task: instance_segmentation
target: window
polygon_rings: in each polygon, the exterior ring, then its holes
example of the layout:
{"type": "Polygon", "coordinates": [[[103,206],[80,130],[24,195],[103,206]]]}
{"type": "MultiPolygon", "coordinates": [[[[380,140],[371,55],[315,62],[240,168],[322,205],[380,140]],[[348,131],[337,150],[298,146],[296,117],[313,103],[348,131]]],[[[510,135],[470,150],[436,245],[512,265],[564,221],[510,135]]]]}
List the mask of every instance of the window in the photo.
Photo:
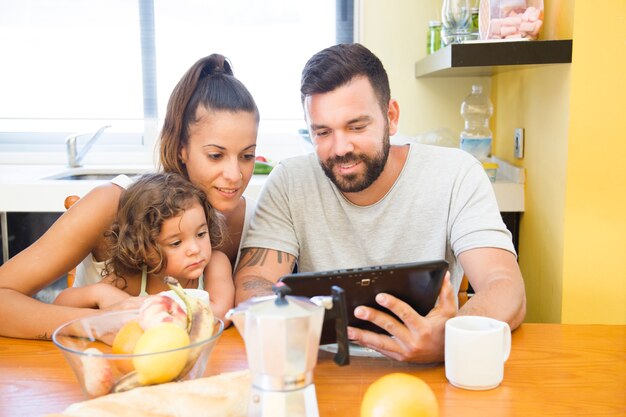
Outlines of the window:
{"type": "Polygon", "coordinates": [[[296,132],[303,124],[299,93],[299,80],[302,67],[312,54],[334,43],[352,41],[353,25],[353,0],[176,0],[32,0],[22,1],[0,0],[0,55],[4,58],[0,70],[0,157],[29,152],[45,153],[47,161],[64,162],[64,140],[70,133],[92,132],[104,125],[110,125],[91,152],[116,152],[115,157],[136,151],[152,156],[153,145],[171,91],[184,72],[199,58],[214,52],[222,53],[232,61],[235,74],[251,91],[261,112],[261,132],[296,132]],[[59,161],[53,160],[56,151],[59,161]]]}

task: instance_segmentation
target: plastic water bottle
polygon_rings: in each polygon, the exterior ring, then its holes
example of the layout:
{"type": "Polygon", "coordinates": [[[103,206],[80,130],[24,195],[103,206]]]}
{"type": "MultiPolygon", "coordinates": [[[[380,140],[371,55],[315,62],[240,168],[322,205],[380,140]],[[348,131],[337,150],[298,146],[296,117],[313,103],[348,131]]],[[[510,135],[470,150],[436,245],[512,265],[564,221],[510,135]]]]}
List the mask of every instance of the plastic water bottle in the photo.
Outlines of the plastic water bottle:
{"type": "Polygon", "coordinates": [[[493,106],[488,96],[483,94],[483,90],[481,85],[472,85],[472,93],[467,96],[461,105],[461,114],[465,121],[464,129],[460,135],[460,148],[475,156],[478,160],[483,161],[487,160],[491,157],[492,137],[492,133],[489,127],[489,120],[493,113],[493,106]]]}

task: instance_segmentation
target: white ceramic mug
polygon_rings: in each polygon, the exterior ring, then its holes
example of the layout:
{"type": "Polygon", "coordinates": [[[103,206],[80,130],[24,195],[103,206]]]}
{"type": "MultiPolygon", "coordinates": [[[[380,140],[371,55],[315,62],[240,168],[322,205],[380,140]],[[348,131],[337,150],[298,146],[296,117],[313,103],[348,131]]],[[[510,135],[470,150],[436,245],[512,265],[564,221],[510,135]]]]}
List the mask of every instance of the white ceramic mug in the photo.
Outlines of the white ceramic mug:
{"type": "Polygon", "coordinates": [[[502,382],[504,373],[504,363],[508,359],[511,348],[511,332],[508,324],[491,318],[478,316],[459,316],[447,320],[445,327],[445,369],[446,377],[452,385],[465,389],[476,390],[485,390],[495,388],[502,382]]]}
{"type": "MultiPolygon", "coordinates": [[[[208,305],[209,303],[209,295],[207,291],[198,289],[185,289],[185,292],[193,297],[200,299],[203,302],[208,305]]],[[[171,298],[178,302],[178,304],[182,307],[185,312],[186,310],[186,306],[182,299],[172,290],[168,290],[160,293],[171,298]]]]}

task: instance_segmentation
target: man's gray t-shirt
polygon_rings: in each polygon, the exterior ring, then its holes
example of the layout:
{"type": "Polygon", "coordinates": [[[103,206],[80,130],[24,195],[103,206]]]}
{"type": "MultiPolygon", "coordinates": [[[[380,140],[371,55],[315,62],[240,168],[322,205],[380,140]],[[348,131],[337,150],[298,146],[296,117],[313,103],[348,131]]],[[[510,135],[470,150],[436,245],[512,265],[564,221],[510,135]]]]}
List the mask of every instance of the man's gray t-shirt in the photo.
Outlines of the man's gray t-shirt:
{"type": "Polygon", "coordinates": [[[300,156],[281,161],[270,174],[260,195],[256,212],[242,248],[256,247],[273,249],[291,254],[297,258],[299,272],[351,268],[396,263],[445,259],[449,262],[453,287],[458,290],[463,273],[456,256],[469,249],[484,247],[501,248],[515,253],[510,234],[500,216],[492,186],[480,163],[471,155],[461,150],[411,143],[406,163],[392,188],[380,201],[368,206],[358,206],[348,201],[323,172],[315,154],[300,156]]]}

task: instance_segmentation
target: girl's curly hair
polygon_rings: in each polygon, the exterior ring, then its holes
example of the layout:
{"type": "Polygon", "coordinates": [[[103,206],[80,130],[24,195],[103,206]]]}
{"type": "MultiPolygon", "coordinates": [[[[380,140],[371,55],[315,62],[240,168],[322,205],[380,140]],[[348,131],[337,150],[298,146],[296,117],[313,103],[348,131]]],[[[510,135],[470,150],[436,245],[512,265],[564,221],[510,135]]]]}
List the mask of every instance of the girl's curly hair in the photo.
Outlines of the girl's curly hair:
{"type": "Polygon", "coordinates": [[[223,243],[225,236],[224,230],[225,224],[222,216],[209,203],[205,192],[178,174],[171,173],[142,174],[121,196],[116,219],[106,235],[108,246],[108,257],[103,274],[115,273],[120,278],[141,270],[145,264],[149,273],[158,273],[166,267],[167,261],[158,243],[158,238],[165,220],[178,216],[197,202],[203,207],[206,215],[211,245],[215,247],[223,243]]]}

